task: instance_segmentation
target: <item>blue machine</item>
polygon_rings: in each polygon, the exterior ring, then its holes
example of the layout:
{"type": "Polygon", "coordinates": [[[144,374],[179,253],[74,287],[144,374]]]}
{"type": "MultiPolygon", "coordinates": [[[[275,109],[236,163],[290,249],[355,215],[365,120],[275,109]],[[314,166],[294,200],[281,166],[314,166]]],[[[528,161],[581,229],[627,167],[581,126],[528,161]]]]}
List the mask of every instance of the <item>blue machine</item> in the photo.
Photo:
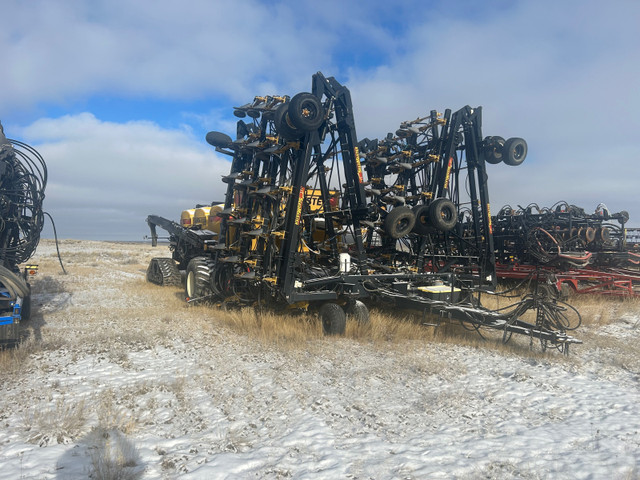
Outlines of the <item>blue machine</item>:
{"type": "Polygon", "coordinates": [[[42,208],[47,177],[46,164],[38,152],[32,147],[22,142],[7,138],[0,123],[0,317],[0,348],[5,345],[17,343],[19,339],[19,321],[28,319],[30,312],[31,289],[27,280],[28,276],[34,274],[37,269],[27,266],[22,274],[20,265],[25,263],[35,253],[43,226],[45,213],[42,208]]]}

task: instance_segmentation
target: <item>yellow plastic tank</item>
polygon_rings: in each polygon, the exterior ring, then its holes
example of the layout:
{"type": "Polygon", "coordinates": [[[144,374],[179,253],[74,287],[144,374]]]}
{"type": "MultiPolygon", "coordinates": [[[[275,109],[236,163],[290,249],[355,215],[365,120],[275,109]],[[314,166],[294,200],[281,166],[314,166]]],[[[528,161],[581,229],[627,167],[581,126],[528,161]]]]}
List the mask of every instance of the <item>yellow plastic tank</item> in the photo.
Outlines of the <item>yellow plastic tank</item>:
{"type": "Polygon", "coordinates": [[[194,221],[195,209],[187,209],[189,210],[184,210],[181,214],[181,221],[180,223],[182,227],[187,228],[192,228],[194,224],[194,221]]]}
{"type": "Polygon", "coordinates": [[[218,216],[218,213],[224,209],[224,204],[218,204],[220,205],[215,205],[210,208],[209,214],[207,222],[207,229],[216,233],[220,233],[220,227],[221,217],[218,216]]]}
{"type": "Polygon", "coordinates": [[[207,229],[210,211],[212,207],[206,206],[207,207],[202,207],[195,209],[193,224],[194,227],[199,227],[203,229],[207,229]]]}

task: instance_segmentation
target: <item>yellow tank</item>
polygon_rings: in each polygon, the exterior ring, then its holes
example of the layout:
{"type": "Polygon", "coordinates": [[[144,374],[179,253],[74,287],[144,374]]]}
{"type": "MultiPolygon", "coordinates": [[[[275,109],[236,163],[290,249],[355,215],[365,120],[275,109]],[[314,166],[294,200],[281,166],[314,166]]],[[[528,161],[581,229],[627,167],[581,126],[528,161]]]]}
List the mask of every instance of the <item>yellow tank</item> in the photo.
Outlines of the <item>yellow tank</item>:
{"type": "Polygon", "coordinates": [[[207,221],[207,229],[216,233],[220,234],[220,227],[221,217],[218,216],[218,213],[224,209],[224,203],[219,205],[215,205],[211,207],[209,213],[207,221]]]}
{"type": "Polygon", "coordinates": [[[195,209],[193,221],[193,227],[199,227],[205,230],[208,226],[208,222],[210,211],[212,207],[206,206],[207,207],[202,207],[195,209]]]}
{"type": "Polygon", "coordinates": [[[195,209],[187,209],[189,210],[184,210],[181,215],[181,221],[180,223],[182,227],[187,228],[192,228],[194,224],[194,219],[195,209]]]}

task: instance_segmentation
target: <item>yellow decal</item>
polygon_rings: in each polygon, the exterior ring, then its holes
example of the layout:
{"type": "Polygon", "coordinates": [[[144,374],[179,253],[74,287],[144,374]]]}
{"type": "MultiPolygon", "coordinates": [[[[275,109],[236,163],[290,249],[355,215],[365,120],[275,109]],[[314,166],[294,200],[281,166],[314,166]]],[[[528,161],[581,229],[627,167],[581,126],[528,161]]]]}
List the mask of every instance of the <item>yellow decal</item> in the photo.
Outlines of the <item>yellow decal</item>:
{"type": "Polygon", "coordinates": [[[447,168],[446,176],[444,186],[445,191],[447,189],[448,189],[449,184],[450,176],[451,171],[453,162],[453,157],[450,157],[449,160],[447,168]]]}
{"type": "Polygon", "coordinates": [[[304,197],[304,194],[305,188],[301,186],[299,196],[296,213],[296,220],[294,224],[299,225],[301,217],[302,209],[302,205],[304,197]]]}
{"type": "Polygon", "coordinates": [[[312,190],[310,197],[308,194],[307,198],[309,202],[309,207],[312,212],[317,212],[323,209],[323,204],[321,196],[321,190],[312,190]]]}
{"type": "Polygon", "coordinates": [[[491,204],[487,203],[487,207],[488,223],[488,228],[489,234],[491,234],[493,233],[492,228],[492,222],[490,209],[490,205],[491,204]]]}
{"type": "Polygon", "coordinates": [[[360,183],[364,182],[363,181],[363,176],[361,164],[360,162],[359,151],[358,147],[354,147],[355,160],[357,168],[357,171],[360,183]]]}

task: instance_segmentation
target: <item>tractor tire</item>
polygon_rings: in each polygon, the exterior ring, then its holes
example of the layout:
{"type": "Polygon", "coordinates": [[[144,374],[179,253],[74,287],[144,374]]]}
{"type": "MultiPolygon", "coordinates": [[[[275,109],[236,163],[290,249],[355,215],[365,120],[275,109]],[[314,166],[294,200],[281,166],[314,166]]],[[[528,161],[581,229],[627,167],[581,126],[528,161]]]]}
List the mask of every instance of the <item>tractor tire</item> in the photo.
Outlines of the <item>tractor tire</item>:
{"type": "Polygon", "coordinates": [[[384,229],[387,234],[394,239],[398,239],[410,233],[415,225],[416,217],[412,210],[406,206],[404,206],[395,208],[388,213],[384,221],[384,229]]]}
{"type": "Polygon", "coordinates": [[[320,318],[322,322],[323,331],[325,335],[342,335],[345,333],[346,325],[346,315],[344,310],[338,304],[329,302],[322,305],[319,311],[320,318]]]}
{"type": "Polygon", "coordinates": [[[182,282],[180,270],[172,258],[152,258],[146,272],[147,281],[161,286],[180,286],[182,282]]]}
{"type": "Polygon", "coordinates": [[[485,139],[483,151],[486,162],[492,164],[499,164],[503,159],[503,151],[505,143],[505,139],[501,137],[497,136],[490,136],[485,139]]]}
{"type": "Polygon", "coordinates": [[[286,141],[295,141],[299,139],[303,136],[303,132],[299,131],[296,127],[291,124],[288,115],[289,103],[283,103],[276,108],[274,115],[274,123],[277,134],[286,141]]]}
{"type": "Polygon", "coordinates": [[[23,277],[13,272],[4,266],[0,265],[0,284],[4,284],[9,290],[13,290],[14,294],[24,298],[30,294],[30,289],[27,283],[23,278],[23,277]]]}
{"type": "Polygon", "coordinates": [[[415,224],[413,228],[413,232],[420,235],[426,235],[434,231],[431,227],[429,216],[429,205],[419,205],[412,208],[412,210],[416,219],[415,224]]]}
{"type": "Polygon", "coordinates": [[[369,311],[367,307],[363,302],[359,300],[355,300],[347,305],[346,311],[346,315],[349,320],[354,320],[360,325],[366,325],[369,323],[370,319],[369,311]]]}
{"type": "Polygon", "coordinates": [[[447,232],[453,229],[457,223],[458,219],[457,210],[454,204],[451,200],[442,197],[435,200],[429,205],[429,219],[432,225],[435,229],[443,232],[447,232]]]}
{"type": "Polygon", "coordinates": [[[324,108],[319,98],[312,94],[308,93],[298,93],[289,101],[288,112],[289,121],[299,130],[305,132],[313,131],[318,129],[324,120],[324,108]]]}
{"type": "Polygon", "coordinates": [[[511,166],[518,166],[523,163],[526,157],[528,149],[525,139],[513,137],[506,140],[503,149],[503,155],[504,163],[511,166]]]}
{"type": "Polygon", "coordinates": [[[210,284],[212,265],[208,257],[194,257],[189,263],[187,267],[186,276],[185,292],[188,299],[195,299],[211,295],[212,293],[210,284]]]}

